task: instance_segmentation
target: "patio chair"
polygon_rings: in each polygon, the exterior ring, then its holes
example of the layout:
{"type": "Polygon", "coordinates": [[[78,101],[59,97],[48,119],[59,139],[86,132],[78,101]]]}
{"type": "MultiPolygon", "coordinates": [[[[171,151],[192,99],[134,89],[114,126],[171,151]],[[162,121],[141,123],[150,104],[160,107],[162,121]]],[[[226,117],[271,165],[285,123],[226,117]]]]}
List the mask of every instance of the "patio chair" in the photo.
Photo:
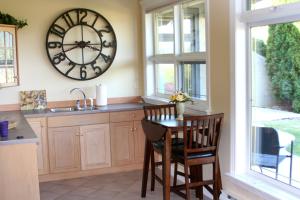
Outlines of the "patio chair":
{"type": "Polygon", "coordinates": [[[254,127],[252,147],[252,151],[251,164],[259,167],[262,173],[262,168],[272,168],[276,170],[275,178],[277,179],[278,177],[278,167],[280,163],[281,162],[286,158],[290,158],[290,166],[289,181],[291,184],[292,170],[292,166],[293,144],[293,140],[291,140],[290,145],[290,153],[282,155],[279,150],[286,147],[287,146],[280,146],[280,144],[278,132],[276,129],[268,127],[254,127]]]}

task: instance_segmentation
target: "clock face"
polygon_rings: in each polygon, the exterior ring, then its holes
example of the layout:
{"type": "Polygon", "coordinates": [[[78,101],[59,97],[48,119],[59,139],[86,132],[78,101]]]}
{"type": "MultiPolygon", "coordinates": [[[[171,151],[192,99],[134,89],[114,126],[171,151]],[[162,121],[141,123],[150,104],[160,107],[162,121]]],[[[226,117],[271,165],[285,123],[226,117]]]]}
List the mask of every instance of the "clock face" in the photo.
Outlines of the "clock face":
{"type": "Polygon", "coordinates": [[[96,78],[105,72],[111,65],[115,56],[117,43],[115,34],[111,25],[103,16],[96,12],[91,10],[78,8],[66,11],[55,20],[50,27],[47,34],[46,45],[47,53],[51,63],[54,67],[57,70],[66,77],[77,80],[88,80],[96,78]]]}

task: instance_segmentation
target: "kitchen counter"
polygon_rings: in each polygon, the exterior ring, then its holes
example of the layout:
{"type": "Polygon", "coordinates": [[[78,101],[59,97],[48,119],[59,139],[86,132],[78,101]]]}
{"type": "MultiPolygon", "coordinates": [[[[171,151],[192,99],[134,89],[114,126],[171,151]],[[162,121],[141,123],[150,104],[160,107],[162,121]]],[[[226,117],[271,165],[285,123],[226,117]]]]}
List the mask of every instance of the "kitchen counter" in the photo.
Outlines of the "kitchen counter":
{"type": "Polygon", "coordinates": [[[46,117],[55,116],[72,115],[89,114],[93,113],[106,112],[114,112],[123,111],[138,110],[143,109],[143,106],[147,104],[139,103],[130,103],[128,104],[113,104],[105,106],[97,107],[95,107],[97,108],[92,110],[74,111],[67,111],[51,112],[50,109],[40,110],[32,110],[22,111],[22,113],[26,118],[35,117],[46,117]]]}
{"type": "Polygon", "coordinates": [[[49,109],[41,110],[14,111],[0,112],[0,120],[9,120],[17,122],[17,127],[9,130],[9,133],[7,138],[0,137],[0,145],[16,144],[33,143],[37,143],[38,139],[37,137],[27,122],[25,118],[40,117],[62,116],[67,115],[74,115],[87,114],[103,112],[114,112],[123,111],[138,110],[142,109],[145,104],[135,103],[128,104],[115,104],[99,107],[94,110],[76,111],[67,111],[51,112],[49,109]]]}
{"type": "Polygon", "coordinates": [[[37,143],[38,139],[36,135],[31,128],[27,122],[21,111],[10,111],[6,112],[0,112],[0,118],[1,120],[16,121],[17,123],[17,127],[9,130],[9,132],[8,137],[0,137],[0,145],[18,144],[31,143],[37,143]],[[18,137],[19,139],[16,138],[18,137]]]}

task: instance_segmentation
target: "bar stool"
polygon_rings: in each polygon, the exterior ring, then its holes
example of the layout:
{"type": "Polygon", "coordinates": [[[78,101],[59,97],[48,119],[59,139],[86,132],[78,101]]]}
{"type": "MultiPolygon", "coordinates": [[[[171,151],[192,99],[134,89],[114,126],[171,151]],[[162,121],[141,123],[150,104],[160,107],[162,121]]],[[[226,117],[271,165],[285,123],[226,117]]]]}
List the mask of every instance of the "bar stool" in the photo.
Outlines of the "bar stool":
{"type": "MultiPolygon", "coordinates": [[[[185,183],[180,185],[175,184],[172,189],[178,195],[188,200],[191,200],[190,189],[197,189],[196,195],[199,199],[203,199],[203,186],[213,195],[214,200],[218,200],[221,190],[221,179],[219,167],[218,154],[218,150],[221,130],[221,126],[224,115],[224,113],[212,115],[184,117],[184,127],[183,131],[184,145],[182,148],[176,148],[172,150],[172,159],[177,163],[184,165],[184,173],[185,183]],[[209,180],[203,180],[202,173],[202,166],[205,164],[212,164],[213,168],[213,178],[209,180]],[[180,190],[185,190],[185,193],[184,193],[180,190]],[[213,188],[209,187],[213,184],[213,188]]],[[[174,175],[174,179],[177,179],[178,169],[177,169],[174,175]]]]}
{"type": "MultiPolygon", "coordinates": [[[[150,121],[155,120],[170,119],[178,117],[177,116],[176,104],[166,104],[164,105],[158,105],[144,106],[144,111],[145,117],[142,122],[143,130],[146,135],[145,156],[146,158],[147,151],[150,151],[151,173],[151,191],[154,191],[155,187],[155,180],[162,184],[163,180],[155,173],[155,167],[163,165],[161,161],[155,161],[154,151],[161,155],[163,154],[164,144],[164,137],[166,129],[162,127],[153,125],[150,121]]],[[[176,148],[177,146],[182,145],[183,147],[183,138],[178,138],[178,133],[174,133],[175,137],[172,140],[172,148],[176,148]]],[[[142,191],[142,197],[146,197],[146,187],[147,183],[145,181],[142,191]]],[[[144,173],[147,173],[147,166],[144,166],[144,173]]],[[[145,165],[148,165],[147,161],[145,165]]]]}

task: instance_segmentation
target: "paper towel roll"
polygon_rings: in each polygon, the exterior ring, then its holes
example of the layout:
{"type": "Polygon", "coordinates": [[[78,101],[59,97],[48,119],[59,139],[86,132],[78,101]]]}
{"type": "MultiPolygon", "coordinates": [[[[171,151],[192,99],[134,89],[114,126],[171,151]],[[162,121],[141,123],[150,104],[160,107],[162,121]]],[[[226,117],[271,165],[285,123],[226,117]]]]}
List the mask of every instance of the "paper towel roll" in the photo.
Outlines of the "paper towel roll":
{"type": "Polygon", "coordinates": [[[99,106],[103,106],[107,105],[107,89],[105,85],[99,84],[100,85],[96,85],[96,105],[99,106]]]}

